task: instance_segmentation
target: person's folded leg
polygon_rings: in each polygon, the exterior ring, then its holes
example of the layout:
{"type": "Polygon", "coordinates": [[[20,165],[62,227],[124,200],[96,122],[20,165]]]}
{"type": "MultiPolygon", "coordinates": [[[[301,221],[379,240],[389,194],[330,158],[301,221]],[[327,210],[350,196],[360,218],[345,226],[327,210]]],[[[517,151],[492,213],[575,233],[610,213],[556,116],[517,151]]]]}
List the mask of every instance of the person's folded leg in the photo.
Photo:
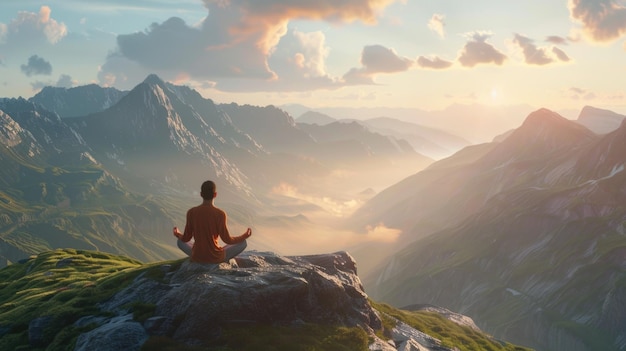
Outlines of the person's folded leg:
{"type": "Polygon", "coordinates": [[[224,246],[225,258],[225,262],[227,262],[239,254],[244,251],[247,246],[247,241],[245,240],[241,242],[236,244],[231,244],[224,246]]]}
{"type": "Polygon", "coordinates": [[[192,248],[193,244],[190,240],[190,242],[183,242],[182,240],[178,239],[177,240],[177,245],[187,256],[191,257],[192,253],[192,248]]]}

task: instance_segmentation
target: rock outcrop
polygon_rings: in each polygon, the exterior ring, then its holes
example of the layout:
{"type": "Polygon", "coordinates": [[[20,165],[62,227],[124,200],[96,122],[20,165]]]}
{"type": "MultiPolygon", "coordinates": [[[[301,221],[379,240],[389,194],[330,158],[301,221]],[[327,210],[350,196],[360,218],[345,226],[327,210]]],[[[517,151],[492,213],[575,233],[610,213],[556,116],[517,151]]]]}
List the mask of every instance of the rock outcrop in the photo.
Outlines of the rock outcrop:
{"type": "Polygon", "coordinates": [[[261,324],[268,325],[296,325],[304,323],[312,323],[361,327],[371,333],[382,328],[381,320],[370,304],[357,275],[355,262],[347,252],[322,255],[283,257],[270,253],[248,252],[229,262],[217,265],[197,264],[186,260],[180,265],[162,265],[156,268],[164,275],[155,279],[152,273],[140,275],[127,287],[100,305],[102,311],[113,312],[114,318],[87,321],[83,320],[76,323],[96,323],[100,326],[79,336],[75,350],[108,350],[133,349],[132,345],[140,346],[150,335],[167,336],[181,343],[192,345],[206,344],[219,336],[221,329],[228,326],[261,324]],[[143,322],[143,329],[132,317],[132,305],[154,305],[154,314],[143,322]],[[106,344],[107,336],[123,334],[124,345],[106,344]]]}

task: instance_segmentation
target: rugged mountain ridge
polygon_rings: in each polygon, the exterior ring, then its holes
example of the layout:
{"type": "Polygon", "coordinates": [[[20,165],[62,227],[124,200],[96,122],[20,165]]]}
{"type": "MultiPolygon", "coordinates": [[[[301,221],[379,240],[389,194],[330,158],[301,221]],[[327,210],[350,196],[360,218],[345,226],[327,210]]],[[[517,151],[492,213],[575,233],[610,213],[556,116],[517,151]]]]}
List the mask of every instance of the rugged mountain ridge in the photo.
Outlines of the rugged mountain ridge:
{"type": "MultiPolygon", "coordinates": [[[[529,115],[525,122],[504,141],[487,145],[477,155],[469,155],[470,162],[458,161],[465,155],[459,154],[432,166],[404,182],[401,189],[418,189],[413,195],[403,194],[405,203],[418,195],[433,199],[429,212],[438,215],[448,214],[452,220],[448,223],[430,224],[416,206],[408,208],[407,238],[419,236],[421,230],[431,233],[394,255],[378,273],[364,279],[373,297],[400,306],[418,303],[431,303],[472,316],[480,327],[499,337],[540,349],[563,350],[620,350],[625,348],[623,331],[624,307],[622,299],[626,278],[624,222],[626,218],[626,176],[624,172],[626,127],[622,126],[613,132],[599,136],[547,110],[540,110],[529,115]],[[428,174],[444,169],[450,171],[443,179],[428,174]]],[[[382,196],[391,200],[398,190],[397,186],[373,201],[380,203],[382,196]]],[[[392,201],[386,206],[396,208],[400,205],[392,201]]]]}
{"type": "Polygon", "coordinates": [[[47,110],[56,112],[61,118],[85,116],[92,113],[99,112],[117,103],[127,92],[118,90],[110,87],[101,87],[95,84],[90,84],[85,86],[68,88],[46,86],[39,92],[28,100],[42,106],[47,110]]]}
{"type": "Polygon", "coordinates": [[[0,127],[0,159],[2,163],[0,170],[0,257],[3,266],[38,252],[66,246],[123,253],[144,260],[171,258],[172,253],[159,242],[162,235],[153,235],[154,225],[171,226],[173,215],[165,211],[158,202],[128,191],[119,179],[109,172],[94,158],[92,151],[81,136],[54,113],[24,99],[1,99],[0,104],[0,117],[3,123],[0,127]]]}
{"type": "Polygon", "coordinates": [[[362,192],[365,184],[374,181],[371,171],[378,171],[381,180],[391,171],[378,166],[393,164],[400,177],[432,161],[413,152],[406,156],[384,150],[374,156],[362,151],[356,161],[316,142],[309,133],[299,128],[289,114],[273,106],[261,107],[233,104],[219,105],[190,88],[165,82],[155,75],[150,75],[130,91],[117,93],[92,86],[48,90],[30,99],[0,99],[2,115],[0,158],[4,161],[0,172],[8,190],[1,190],[3,214],[0,234],[5,250],[1,255],[9,261],[44,250],[56,248],[59,242],[67,240],[82,249],[98,249],[125,254],[141,259],[167,258],[178,253],[171,243],[170,226],[184,222],[184,211],[198,200],[198,187],[205,179],[215,179],[220,185],[220,205],[226,206],[234,225],[243,220],[250,226],[258,215],[303,217],[302,211],[330,211],[275,190],[304,188],[313,193],[338,191],[338,201],[348,201],[362,192]],[[76,98],[77,108],[91,113],[83,116],[73,116],[66,107],[76,98]],[[19,240],[20,235],[27,235],[33,243],[19,240]],[[50,232],[61,233],[51,240],[50,232]],[[398,162],[407,158],[415,163],[398,162]],[[61,110],[50,112],[45,106],[61,110]],[[343,175],[352,173],[355,177],[347,178],[343,175]],[[283,213],[288,206],[293,212],[283,213]]]}

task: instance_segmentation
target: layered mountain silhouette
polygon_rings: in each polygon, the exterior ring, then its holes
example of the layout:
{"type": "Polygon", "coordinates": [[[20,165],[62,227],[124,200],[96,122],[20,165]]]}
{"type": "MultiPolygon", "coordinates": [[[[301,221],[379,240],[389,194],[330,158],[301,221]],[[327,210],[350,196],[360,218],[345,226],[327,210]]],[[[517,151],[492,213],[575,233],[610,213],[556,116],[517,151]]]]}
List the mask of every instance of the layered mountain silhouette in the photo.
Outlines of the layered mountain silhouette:
{"type": "Polygon", "coordinates": [[[626,122],[609,134],[599,135],[544,108],[530,114],[522,125],[501,142],[470,147],[426,169],[377,195],[357,213],[355,218],[400,227],[406,232],[402,240],[414,242],[390,258],[378,271],[365,279],[366,286],[375,298],[400,306],[418,303],[431,303],[464,313],[474,318],[480,327],[497,336],[539,349],[564,350],[624,350],[624,303],[626,275],[624,264],[626,201],[626,148],[626,122]]]}
{"type": "MultiPolygon", "coordinates": [[[[55,227],[59,232],[70,231],[77,248],[104,250],[146,260],[176,255],[172,248],[170,228],[176,222],[184,221],[184,211],[198,199],[198,187],[205,179],[215,179],[219,185],[220,200],[232,209],[233,221],[244,220],[249,223],[254,213],[299,219],[298,207],[293,207],[293,213],[284,213],[285,204],[297,203],[301,208],[318,206],[274,195],[274,189],[282,184],[305,188],[314,194],[333,184],[342,188],[333,178],[337,166],[346,172],[358,175],[357,179],[343,180],[352,186],[348,192],[359,193],[366,188],[363,184],[374,181],[368,172],[377,171],[380,179],[389,172],[398,172],[398,177],[409,174],[430,164],[432,160],[415,152],[402,140],[393,140],[394,145],[404,145],[401,153],[397,147],[389,148],[361,136],[350,135],[345,138],[345,144],[357,145],[357,154],[342,153],[339,145],[316,140],[309,132],[298,126],[289,114],[273,106],[262,107],[232,104],[216,104],[189,87],[164,82],[157,75],[150,75],[131,90],[124,92],[92,85],[69,89],[46,88],[30,99],[2,99],[0,105],[2,123],[1,138],[2,180],[10,191],[3,191],[7,212],[1,232],[22,233],[34,221],[30,219],[19,220],[23,208],[38,208],[28,215],[47,223],[42,231],[34,230],[28,234],[36,244],[19,244],[19,240],[10,239],[10,254],[4,255],[10,262],[48,248],[63,247],[63,240],[49,237],[46,232],[63,215],[68,224],[55,227]],[[81,218],[93,213],[98,203],[102,203],[102,215],[110,219],[95,223],[81,218]],[[96,242],[80,237],[83,231],[106,237],[96,242]],[[68,220],[66,210],[80,214],[79,220],[68,220]],[[138,206],[133,211],[126,206],[138,206]]],[[[374,139],[390,143],[393,139],[362,130],[374,139]]]]}
{"type": "MultiPolygon", "coordinates": [[[[625,348],[625,277],[626,125],[621,116],[588,106],[576,122],[543,108],[531,113],[520,126],[497,141],[464,147],[464,139],[440,132],[432,138],[463,149],[437,162],[417,150],[414,126],[386,119],[352,122],[300,123],[279,107],[214,103],[189,87],[173,85],[152,74],[127,93],[92,85],[68,89],[47,88],[30,99],[0,99],[0,257],[4,263],[14,263],[33,254],[64,247],[112,252],[148,262],[181,256],[172,245],[171,227],[184,221],[184,211],[198,199],[198,186],[205,179],[214,179],[232,222],[280,223],[291,229],[313,223],[300,213],[303,208],[323,212],[323,202],[310,201],[311,195],[336,192],[339,203],[372,198],[356,211],[345,228],[391,228],[403,231],[397,242],[384,246],[378,242],[354,257],[366,257],[365,290],[376,299],[401,307],[432,303],[471,316],[480,328],[500,338],[539,349],[562,350],[620,350],[625,348]],[[288,198],[302,189],[310,191],[298,197],[288,198]],[[390,178],[400,181],[386,188],[390,178]]],[[[423,146],[434,153],[449,150],[436,143],[423,146]]]]}

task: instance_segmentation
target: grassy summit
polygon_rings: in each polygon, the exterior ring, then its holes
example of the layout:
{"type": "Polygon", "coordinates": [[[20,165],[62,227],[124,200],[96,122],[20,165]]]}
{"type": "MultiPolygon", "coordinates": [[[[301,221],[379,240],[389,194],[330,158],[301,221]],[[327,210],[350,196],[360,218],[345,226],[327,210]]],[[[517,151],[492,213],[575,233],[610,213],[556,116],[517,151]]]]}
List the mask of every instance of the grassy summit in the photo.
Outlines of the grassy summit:
{"type": "MultiPolygon", "coordinates": [[[[170,271],[177,270],[185,259],[147,264],[124,257],[100,252],[66,249],[46,252],[0,270],[0,350],[62,350],[73,349],[79,335],[95,328],[95,323],[78,326],[74,323],[84,316],[112,317],[98,307],[98,303],[106,300],[128,285],[140,274],[158,281],[162,279],[165,273],[164,266],[170,271]],[[29,336],[29,325],[32,333],[32,320],[48,318],[35,346],[29,336]]],[[[263,325],[229,326],[223,328],[223,333],[208,350],[339,350],[352,351],[367,350],[372,338],[362,328],[327,325],[318,325],[307,323],[296,327],[263,325]]],[[[389,306],[373,303],[373,307],[383,313],[384,329],[375,332],[384,340],[398,319],[442,341],[441,346],[463,350],[528,350],[523,348],[493,340],[488,336],[456,324],[435,314],[402,311],[389,306]]],[[[204,350],[208,349],[182,345],[170,338],[163,336],[151,336],[143,346],[144,350],[204,350]]],[[[156,306],[136,301],[127,306],[136,321],[142,322],[153,315],[156,306]]]]}

